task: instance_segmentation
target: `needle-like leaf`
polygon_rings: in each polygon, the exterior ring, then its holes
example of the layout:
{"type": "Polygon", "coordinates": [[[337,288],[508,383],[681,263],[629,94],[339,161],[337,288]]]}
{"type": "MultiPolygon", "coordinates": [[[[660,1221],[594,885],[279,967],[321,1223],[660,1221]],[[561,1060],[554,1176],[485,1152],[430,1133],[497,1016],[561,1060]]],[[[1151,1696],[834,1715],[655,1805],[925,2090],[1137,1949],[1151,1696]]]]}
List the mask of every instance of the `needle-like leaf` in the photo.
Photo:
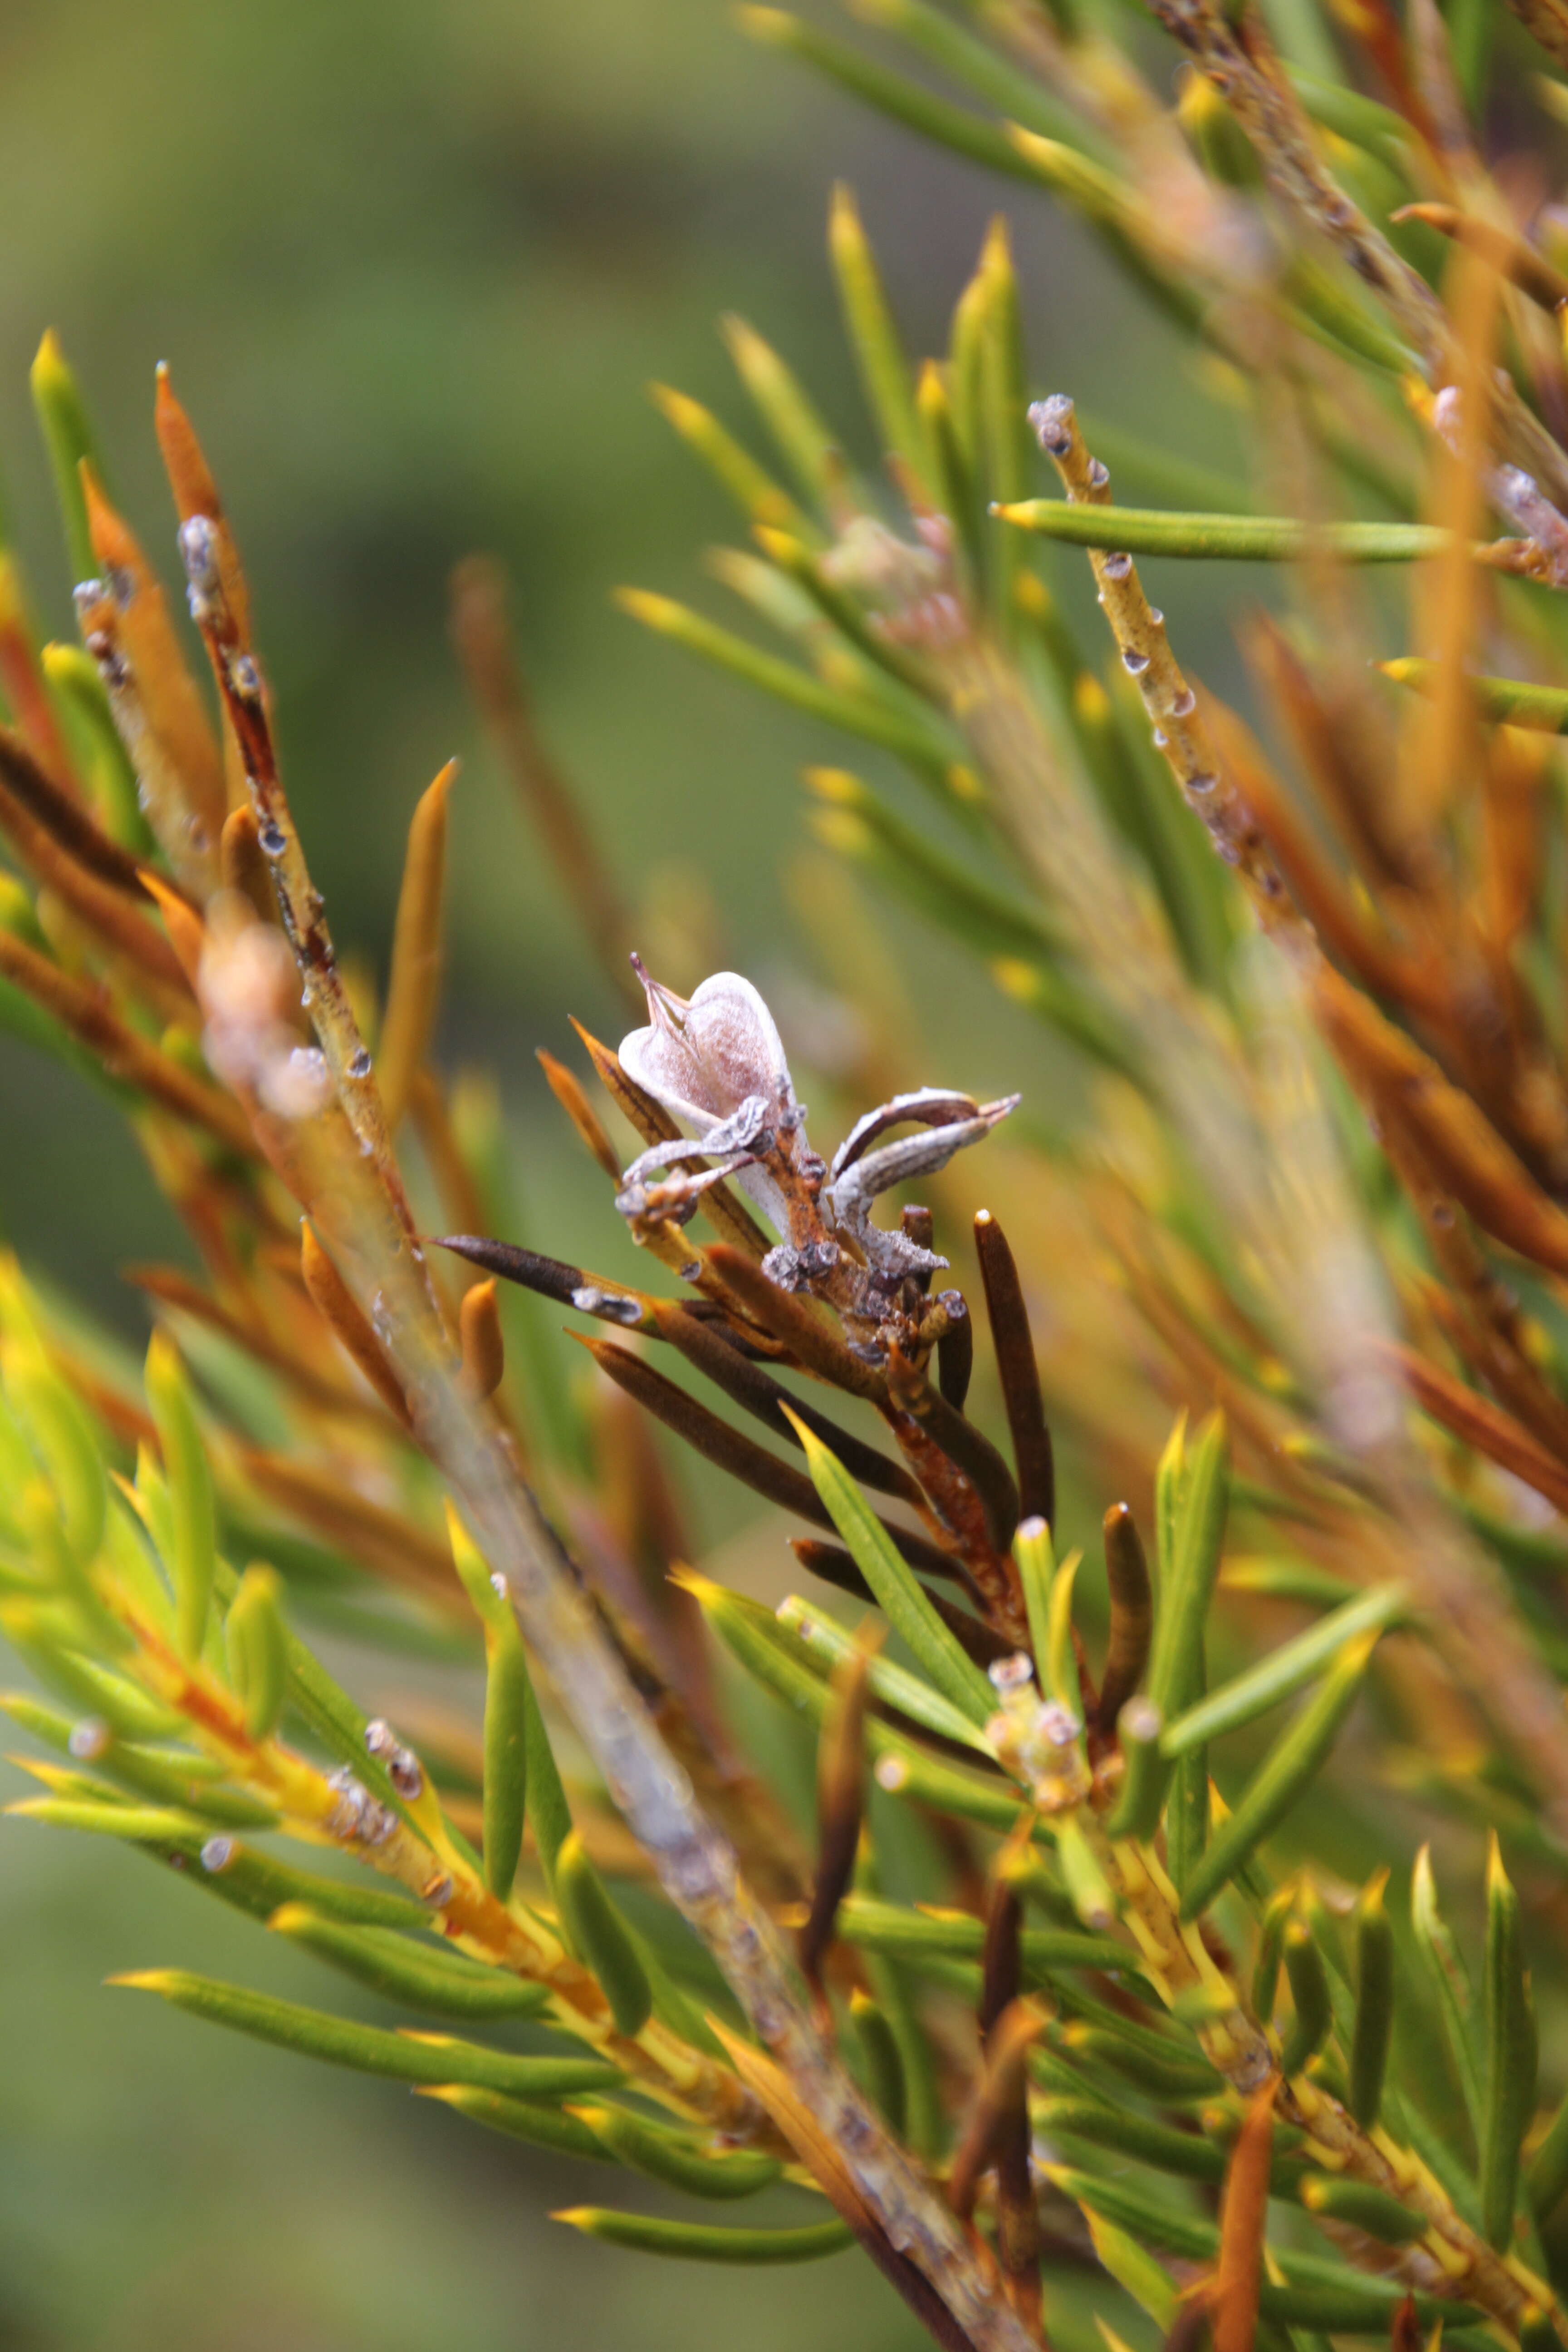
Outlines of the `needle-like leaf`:
{"type": "Polygon", "coordinates": [[[1487,1876],[1487,1928],[1484,2016],[1486,2041],[1485,2094],[1480,2133],[1480,2192],[1486,2234],[1493,2248],[1502,2252],[1511,2243],[1522,2142],[1535,2106],[1537,2039],[1528,1971],[1523,1955],[1520,1899],[1504,1872],[1495,1832],[1489,1845],[1487,1876]]]}
{"type": "Polygon", "coordinates": [[[1321,1769],[1358,1694],[1377,1636],[1363,1632],[1344,1648],[1314,1697],[1285,1732],[1255,1773],[1226,1819],[1218,1826],[1183,1888],[1183,1917],[1194,1918],[1239,1869],[1292,1807],[1321,1769]]]}
{"type": "Polygon", "coordinates": [[[174,2006],[307,2056],[415,2084],[466,2083],[523,2099],[550,2099],[611,2086],[620,2080],[617,2070],[594,2059],[521,2057],[442,2035],[393,2033],[182,1970],[152,1970],[112,1978],[110,1983],[154,1992],[174,2006]]]}
{"type": "Polygon", "coordinates": [[[696,2223],[608,2209],[580,2207],[558,2210],[552,2218],[599,2242],[641,2252],[678,2259],[752,2267],[814,2261],[842,2251],[854,2242],[852,2231],[837,2220],[783,2229],[742,2228],[696,2223]]]}
{"type": "Polygon", "coordinates": [[[983,1727],[995,1710],[994,1692],[937,1614],[911,1570],[837,1457],[802,1422],[798,1425],[812,1479],[831,1519],[865,1575],[889,1621],[936,1686],[978,1727],[983,1727]]]}
{"type": "MultiPolygon", "coordinates": [[[[1352,563],[1413,562],[1439,554],[1446,549],[1449,534],[1434,525],[1351,521],[1311,525],[1287,517],[1186,513],[1083,504],[1037,498],[996,509],[1003,520],[1069,544],[1134,554],[1258,562],[1299,561],[1316,551],[1352,563]]],[[[1475,553],[1483,560],[1489,551],[1477,547],[1475,553]]]]}

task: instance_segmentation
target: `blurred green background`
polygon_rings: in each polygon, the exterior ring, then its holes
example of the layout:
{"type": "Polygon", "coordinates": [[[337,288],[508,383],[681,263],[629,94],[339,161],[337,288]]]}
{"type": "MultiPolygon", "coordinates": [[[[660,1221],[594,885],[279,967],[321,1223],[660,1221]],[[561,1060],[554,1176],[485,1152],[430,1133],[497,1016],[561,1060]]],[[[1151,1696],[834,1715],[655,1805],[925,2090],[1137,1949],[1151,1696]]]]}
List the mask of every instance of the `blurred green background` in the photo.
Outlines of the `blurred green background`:
{"type": "MultiPolygon", "coordinates": [[[[445,636],[446,579],[472,547],[503,556],[542,720],[632,895],[707,890],[725,957],[786,996],[811,971],[785,912],[789,870],[804,844],[796,771],[842,748],[642,635],[607,604],[621,578],[719,605],[700,551],[734,523],[642,394],[658,376],[741,416],[713,321],[738,308],[790,354],[859,458],[870,463],[822,253],[828,184],[854,182],[913,348],[937,349],[994,205],[1013,210],[1036,372],[1201,458],[1226,456],[1174,351],[1058,215],[876,121],[745,42],[713,0],[586,0],[552,10],[510,0],[8,0],[0,32],[0,474],[46,634],[69,634],[68,582],[26,400],[26,367],[44,327],[58,329],[102,428],[116,491],[153,551],[173,549],[149,416],[153,363],[164,357],[205,441],[247,556],[280,714],[288,782],[341,943],[384,960],[408,811],[440,761],[458,751],[448,1045],[500,1069],[542,1240],[612,1262],[604,1197],[579,1181],[531,1060],[574,1010],[615,1036],[617,1013],[477,734],[445,636]]],[[[321,1987],[215,1908],[163,1889],[138,1859],[9,1826],[0,1843],[0,2347],[223,2351],[570,2346],[814,2345],[876,2352],[917,2337],[865,2266],[845,2261],[755,2284],[595,2250],[544,2218],[594,2188],[380,2084],[332,2078],[99,1985],[110,1969],[177,1961],[321,1998],[321,1987]]],[[[113,1116],[49,1065],[0,1045],[0,1236],[133,1334],[142,1310],[114,1277],[121,1259],[174,1249],[169,1221],[113,1116]]],[[[1055,1084],[1039,1036],[924,937],[911,960],[921,1034],[900,1083],[1055,1084]]],[[[1235,582],[1184,588],[1186,648],[1224,684],[1223,619],[1235,582]]]]}

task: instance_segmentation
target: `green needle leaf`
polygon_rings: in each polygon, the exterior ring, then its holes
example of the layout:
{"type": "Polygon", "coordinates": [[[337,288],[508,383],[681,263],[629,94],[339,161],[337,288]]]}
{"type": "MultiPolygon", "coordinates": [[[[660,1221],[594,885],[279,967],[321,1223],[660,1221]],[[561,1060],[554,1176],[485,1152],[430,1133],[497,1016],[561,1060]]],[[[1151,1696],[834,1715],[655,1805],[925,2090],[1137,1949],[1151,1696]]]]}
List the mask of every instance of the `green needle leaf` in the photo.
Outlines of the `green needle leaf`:
{"type": "Polygon", "coordinates": [[[1138,2095],[1173,2104],[1214,2098],[1220,2085],[1215,2070],[1195,2051],[1189,2060],[1181,2050],[1152,2034],[1136,2035],[1136,2031],[1108,2022],[1090,2024],[1076,2020],[1063,2032],[1063,2049],[1072,2056],[1110,2070],[1133,2086],[1138,2095]]]}
{"type": "MultiPolygon", "coordinates": [[[[1479,716],[1485,720],[1552,733],[1568,733],[1568,690],[1498,677],[1472,676],[1467,679],[1467,691],[1479,716]]],[[[1436,691],[1437,666],[1434,661],[1417,656],[1407,656],[1378,664],[1384,677],[1428,695],[1436,691]]]]}
{"type": "Polygon", "coordinates": [[[111,1977],[110,1983],[151,1991],[194,2015],[240,2031],[305,2056],[416,2084],[466,2083],[521,2098],[547,2099],[608,2087],[620,2080],[617,2070],[596,2060],[520,2057],[442,2035],[390,2032],[188,1972],[171,1969],[111,1977]]]}
{"type": "Polygon", "coordinates": [[[75,583],[94,578],[98,568],[88,527],[86,505],[78,470],[82,458],[91,459],[95,472],[102,479],[101,463],[79,389],[53,330],[46,331],[31,367],[30,379],[34,405],[47,450],[75,583]]]}
{"type": "MultiPolygon", "coordinates": [[[[879,1698],[926,1729],[991,1758],[990,1747],[974,1727],[971,1717],[920,1677],[878,1656],[871,1659],[868,1672],[869,1685],[879,1698]]],[[[831,1667],[849,1661],[856,1654],[856,1640],[842,1626],[793,1594],[778,1606],[777,1621],[831,1667]]]]}
{"type": "MultiPolygon", "coordinates": [[[[486,1627],[487,1681],[483,1724],[482,1822],[483,1874],[488,1890],[502,1902],[509,1897],[521,1854],[529,1784],[530,1728],[533,1711],[533,1696],[520,1633],[509,1610],[507,1629],[486,1627]]],[[[536,1801],[535,1812],[548,1808],[536,1801]]]]}
{"type": "Polygon", "coordinates": [[[216,1563],[216,1520],[212,1480],[184,1369],[172,1341],[161,1331],[153,1333],[146,1357],[145,1383],[148,1402],[162,1448],[173,1517],[173,1558],[166,1562],[175,1591],[178,1637],[183,1653],[190,1659],[200,1655],[206,1630],[216,1563]]]}
{"type": "Polygon", "coordinates": [[[428,1916],[414,1899],[375,1887],[300,1870],[278,1860],[273,1854],[233,1838],[224,1840],[220,1867],[205,1826],[194,1823],[151,1842],[203,1866],[198,1873],[187,1873],[187,1883],[194,1883],[255,1917],[268,1921],[283,1906],[300,1904],[319,1918],[388,1930],[422,1928],[428,1916]]]}
{"type": "Polygon", "coordinates": [[[42,1682],[77,1706],[83,1715],[100,1717],[116,1734],[133,1741],[163,1739],[179,1735],[185,1728],[179,1717],[153,1699],[125,1675],[63,1643],[56,1616],[29,1602],[0,1602],[0,1630],[42,1682]]]}
{"type": "Polygon", "coordinates": [[[1444,2022],[1449,2049],[1479,2148],[1481,2136],[1482,2096],[1480,2069],[1477,2052],[1473,1995],[1468,1973],[1452,1935],[1439,1914],[1429,1846],[1421,1847],[1413,1872],[1411,1900],[1412,1925],[1444,2022]]]}
{"type": "Polygon", "coordinates": [[[1229,1496],[1228,1443],[1224,1416],[1216,1412],[1207,1420],[1189,1454],[1179,1425],[1163,1458],[1156,1487],[1156,1529],[1161,1575],[1146,1700],[1133,1700],[1122,1713],[1129,1735],[1127,1780],[1111,1826],[1113,1835],[1149,1838],[1157,1823],[1171,1769],[1156,1744],[1167,1721],[1202,1685],[1204,1634],[1224,1546],[1229,1496]]]}
{"type": "Polygon", "coordinates": [[[1228,1818],[1215,1829],[1206,1849],[1194,1866],[1183,1893],[1182,1917],[1194,1918],[1237,1872],[1304,1792],[1326,1759],[1358,1693],[1377,1637],[1374,1631],[1356,1637],[1344,1648],[1317,1694],[1280,1738],[1253,1776],[1228,1818]]]}
{"type": "Polygon", "coordinates": [[[1396,2198],[1374,2187],[1339,2179],[1316,2177],[1304,2180],[1300,2191],[1301,2203],[1316,2216],[1356,2228],[1388,2245],[1408,2244],[1423,2235],[1427,2226],[1426,2216],[1405,2208],[1396,2198]]]}
{"type": "Polygon", "coordinates": [[[842,183],[835,188],[829,226],[829,247],[848,337],[855,352],[866,396],[879,428],[884,449],[898,455],[919,480],[926,474],[926,451],[915,405],[913,378],[853,195],[842,183]]]}
{"type": "Polygon", "coordinates": [[[560,2210],[552,2217],[595,2239],[630,2250],[679,2259],[751,2266],[812,2261],[837,2252],[855,2242],[847,2225],[836,2220],[793,2229],[740,2229],[681,2221],[606,2209],[583,2207],[560,2210]]]}
{"type": "Polygon", "coordinates": [[[1563,2100],[1531,2156],[1526,2173],[1526,2186],[1531,2206],[1538,2224],[1544,2225],[1555,2209],[1568,2185],[1568,2096],[1563,2100]]]}
{"type": "Polygon", "coordinates": [[[1480,2147],[1480,2187],[1484,2231],[1492,2247],[1500,2252],[1511,2245],[1522,2140],[1533,2114],[1537,2067],[1537,2038],[1528,1973],[1523,1958],[1520,1899],[1504,1872],[1495,1832],[1490,1841],[1487,1874],[1487,1924],[1484,2012],[1487,2056],[1480,2147]]]}
{"type": "Polygon", "coordinates": [[[804,777],[816,802],[816,830],[830,846],[853,858],[937,926],[991,961],[1006,957],[1028,963],[1056,962],[1062,944],[1041,910],[993,887],[907,821],[858,775],[842,769],[812,768],[804,777]]]}
{"type": "MultiPolygon", "coordinates": [[[[994,510],[1003,520],[1071,545],[1134,554],[1257,562],[1297,561],[1316,551],[1351,563],[1411,562],[1444,552],[1451,535],[1440,526],[1354,520],[1310,525],[1291,518],[1240,514],[1196,513],[1080,504],[1044,498],[999,506],[994,510]]],[[[1485,549],[1478,544],[1473,551],[1484,560],[1485,549]]]]}
{"type": "Polygon", "coordinates": [[[902,38],[955,82],[964,86],[1002,115],[1042,134],[1086,147],[1099,143],[1074,110],[1043,82],[924,0],[852,0],[853,11],[858,19],[902,38]]]}
{"type": "Polygon", "coordinates": [[[1383,1902],[1388,1872],[1384,1869],[1373,1879],[1358,1901],[1355,1920],[1357,1960],[1357,1999],[1350,2068],[1350,2107],[1362,2129],[1370,2131],[1377,2123],[1392,2031],[1394,2009],[1394,1950],[1392,1931],[1383,1902]]]}
{"type": "Polygon", "coordinates": [[[1212,2222],[1194,2213],[1164,2202],[1121,2177],[1112,2180],[1066,2167],[1051,2165],[1042,2168],[1053,2185],[1087,2212],[1093,2212],[1141,2242],[1194,2262],[1212,2263],[1217,2252],[1218,2231],[1212,2222]]]}
{"type": "Polygon", "coordinates": [[[225,1640],[231,1681],[242,1702],[247,1733],[255,1741],[271,1737],[280,1721],[288,1692],[289,1671],[287,1630],[282,1612],[282,1582],[273,1569],[257,1563],[244,1572],[225,1621],[225,1640]]]}
{"type": "Polygon", "coordinates": [[[875,1999],[857,1989],[850,1993],[849,2011],[863,2063],[865,2081],[872,2101],[897,2138],[907,2137],[908,2088],[898,2038],[883,2007],[875,1999]]]}
{"type": "Polygon", "coordinates": [[[1092,2207],[1085,2207],[1084,2216],[1096,2253],[1106,2272],[1154,2322],[1163,2339],[1174,2326],[1181,2308],[1181,2294],[1165,2271],[1133,2236],[1092,2207]]]}
{"type": "Polygon", "coordinates": [[[1031,178],[1037,176],[1000,126],[934,95],[906,77],[891,71],[856,48],[821,34],[796,16],[773,7],[747,5],[738,10],[740,24],[753,38],[802,58],[871,106],[933,141],[1008,176],[1031,178]]]}
{"type": "Polygon", "coordinates": [[[631,2038],[640,2032],[653,2011],[653,1990],[643,1963],[626,1927],[576,1832],[574,1829],[563,1840],[556,1855],[553,1888],[563,1925],[574,1953],[595,1977],[604,1993],[619,2033],[631,2038]]]}
{"type": "Polygon", "coordinates": [[[78,763],[89,784],[99,823],[113,840],[144,858],[153,855],[153,836],[138,804],[136,773],[114,725],[103,684],[93,658],[79,646],[48,643],[41,648],[40,661],[44,676],[61,714],[78,763]]]}
{"type": "Polygon", "coordinates": [[[721,2151],[704,2148],[692,2135],[654,2124],[617,2107],[575,2105],[572,2111],[611,2155],[627,2167],[694,2196],[715,2200],[734,2200],[755,2194],[780,2179],[784,2168],[778,2158],[760,2150],[721,2151]]]}
{"type": "Polygon", "coordinates": [[[650,397],[674,430],[700,458],[752,521],[811,534],[812,526],[793,499],[707,408],[681,392],[656,383],[649,387],[650,397]]]}
{"type": "Polygon", "coordinates": [[[549,2010],[549,1990],[491,1968],[408,1941],[406,1937],[382,1930],[351,1927],[324,1918],[305,1904],[291,1902],[281,1906],[267,1923],[275,1931],[393,2000],[430,2013],[479,2020],[509,2016],[538,2016],[549,2010]]]}
{"type": "Polygon", "coordinates": [[[1372,1588],[1279,1647],[1239,1676],[1184,1711],[1164,1730],[1160,1742],[1162,1755],[1172,1760],[1258,1717],[1309,1681],[1347,1643],[1368,1631],[1381,1630],[1395,1622],[1408,1605],[1405,1587],[1390,1583],[1372,1588]]]}
{"type": "MultiPolygon", "coordinates": [[[[805,1647],[784,1631],[766,1608],[684,1569],[674,1579],[698,1600],[705,1619],[742,1666],[785,1704],[820,1727],[828,1707],[828,1683],[805,1647]]],[[[867,1723],[867,1742],[876,1760],[876,1776],[881,1787],[1005,1832],[1018,1822],[1021,1799],[1011,1784],[936,1759],[912,1739],[873,1717],[867,1723]]]]}
{"type": "MultiPolygon", "coordinates": [[[[530,1735],[533,1696],[521,1639],[510,1601],[491,1582],[489,1569],[449,1504],[447,1523],[455,1565],[485,1633],[487,1675],[483,1731],[482,1829],[483,1873],[488,1890],[503,1903],[510,1895],[521,1849],[529,1780],[530,1735]]],[[[556,1849],[570,1825],[568,1817],[556,1833],[545,1831],[547,1882],[552,1877],[556,1849]]],[[[552,1799],[546,1794],[542,1809],[551,1813],[552,1799]]]]}
{"type": "Polygon", "coordinates": [[[1152,2120],[1126,2107],[1115,2108],[1091,2099],[1051,2097],[1035,2110],[1037,2122],[1053,2143],[1059,2137],[1084,2140],[1095,2147],[1130,2156],[1163,2172],[1219,2186],[1224,2180],[1226,2160],[1226,2150],[1210,2139],[1152,2120]]]}
{"type": "Polygon", "coordinates": [[[797,1432],[816,1491],[889,1622],[931,1681],[972,1723],[982,1729],[996,1710],[995,1694],[985,1676],[971,1661],[931,1605],[912,1570],[899,1556],[859,1490],[836,1456],[805,1423],[784,1407],[797,1432]]]}
{"type": "MultiPolygon", "coordinates": [[[[858,1893],[845,1898],[836,1920],[837,1933],[862,1948],[915,1961],[926,1957],[981,1958],[984,1942],[984,1922],[971,1914],[911,1909],[858,1893]]],[[[1079,1968],[1108,1971],[1142,1983],[1135,1950],[1109,1936],[1067,1929],[1025,1927],[1020,1933],[1020,1948],[1026,1972],[1047,1979],[1064,1969],[1079,1968]]]]}
{"type": "Polygon", "coordinates": [[[1014,1552],[1023,1590],[1031,1643],[1040,1683],[1044,1684],[1051,1651],[1052,1630],[1051,1622],[1052,1586],[1057,1568],[1049,1524],[1038,1515],[1022,1520],[1015,1535],[1014,1552]]]}
{"type": "Polygon", "coordinates": [[[935,726],[924,724],[912,706],[909,718],[889,703],[830,685],[788,661],[769,654],[668,597],[635,589],[616,591],[616,603],[632,617],[809,716],[889,750],[943,784],[959,756],[956,748],[948,749],[935,726]]]}
{"type": "Polygon", "coordinates": [[[1295,1896],[1293,1888],[1286,1887],[1276,1893],[1266,1906],[1260,1925],[1250,1989],[1252,2009],[1259,2021],[1267,2026],[1272,2020],[1277,1998],[1284,1935],[1293,1912],[1295,1896]]]}
{"type": "Polygon", "coordinates": [[[531,2145],[585,2160],[612,2160],[586,2125],[578,2116],[552,2106],[463,2084],[416,2084],[416,2095],[440,2102],[476,2123],[531,2145]]]}
{"type": "Polygon", "coordinates": [[[1327,2040],[1332,2026],[1331,2000],[1326,1969],[1311,1929],[1301,1920],[1289,1924],[1282,1942],[1282,1957],[1296,2011],[1280,2058],[1281,2072],[1288,2079],[1301,2071],[1327,2040]]]}
{"type": "Polygon", "coordinates": [[[1215,1413],[1205,1423],[1184,1465],[1174,1504],[1169,1549],[1170,1570],[1155,1637],[1150,1675],[1150,1692],[1156,1704],[1167,1716],[1201,1675],[1204,1634],[1222,1556],[1229,1499],[1228,1437],[1223,1414],[1215,1413]]]}
{"type": "Polygon", "coordinates": [[[781,455],[793,472],[804,495],[814,508],[825,507],[836,488],[838,439],[823,420],[787,363],[744,319],[731,313],[720,324],[731,359],[781,455]]]}

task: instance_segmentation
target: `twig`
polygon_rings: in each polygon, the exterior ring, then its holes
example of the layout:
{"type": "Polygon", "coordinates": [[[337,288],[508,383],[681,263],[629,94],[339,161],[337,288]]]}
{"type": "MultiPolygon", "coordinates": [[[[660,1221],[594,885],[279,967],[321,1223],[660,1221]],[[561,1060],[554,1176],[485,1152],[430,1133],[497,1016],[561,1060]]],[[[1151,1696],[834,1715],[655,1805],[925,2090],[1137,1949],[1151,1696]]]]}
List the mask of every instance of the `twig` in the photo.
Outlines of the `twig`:
{"type": "Polygon", "coordinates": [[[513,1446],[491,1406],[468,1394],[410,1222],[363,1042],[335,968],[329,934],[273,761],[259,672],[240,635],[214,517],[192,511],[181,530],[194,604],[244,759],[247,786],[335,1096],[359,1142],[331,1203],[316,1204],[343,1251],[345,1276],[396,1366],[420,1440],[453,1486],[493,1571],[503,1578],[521,1626],[669,1896],[707,1944],[801,2107],[837,2148],[879,2235],[975,2352],[1027,2352],[1029,2335],[996,2295],[991,2264],[929,2188],[831,2052],[798,1997],[776,1927],[740,1876],[733,1853],[697,1807],[688,1777],[668,1752],[518,1470],[513,1446]]]}

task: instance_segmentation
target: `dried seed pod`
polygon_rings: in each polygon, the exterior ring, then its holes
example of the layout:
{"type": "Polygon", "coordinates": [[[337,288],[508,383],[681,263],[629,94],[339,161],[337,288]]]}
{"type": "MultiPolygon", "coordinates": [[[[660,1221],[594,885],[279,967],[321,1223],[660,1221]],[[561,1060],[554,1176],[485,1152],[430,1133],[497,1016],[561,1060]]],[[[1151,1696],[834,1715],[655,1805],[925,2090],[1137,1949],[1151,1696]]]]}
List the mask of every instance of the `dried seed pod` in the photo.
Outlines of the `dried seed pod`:
{"type": "MultiPolygon", "coordinates": [[[[702,1139],[754,1101],[761,1127],[805,1139],[784,1051],[769,1010],[753,984],[735,973],[718,973],[702,982],[689,1001],[650,977],[634,957],[634,965],[647,995],[650,1024],[623,1038],[617,1057],[628,1078],[702,1139]]],[[[781,1233],[788,1232],[788,1212],[774,1180],[765,1168],[754,1162],[739,1171],[739,1181],[781,1233]]]]}
{"type": "Polygon", "coordinates": [[[1011,2298],[1020,2310],[1038,2315],[1039,2226],[1030,2168],[1030,2131],[1025,2059],[1047,2021],[1040,2002],[1021,2003],[1021,1907],[1016,1889],[998,1872],[991,1890],[983,1950],[980,2019],[986,2077],[950,2175],[950,2199],[962,2213],[972,2198],[977,2151],[984,2146],[994,2162],[997,2186],[998,2253],[1011,2298]]]}
{"type": "Polygon", "coordinates": [[[49,775],[20,736],[8,727],[0,727],[0,776],[10,796],[75,865],[129,899],[145,901],[148,894],[142,866],[123,845],[105,834],[86,809],[49,775]]]}
{"type": "Polygon", "coordinates": [[[770,1279],[756,1262],[721,1243],[707,1252],[709,1264],[748,1317],[783,1343],[801,1366],[829,1384],[874,1402],[886,1402],[886,1375],[854,1353],[814,1305],[792,1296],[770,1279]]]}
{"type": "Polygon", "coordinates": [[[453,1234],[433,1237],[433,1245],[449,1250],[491,1274],[552,1300],[629,1329],[652,1330],[652,1302],[646,1294],[519,1245],[477,1235],[453,1234]]]}

